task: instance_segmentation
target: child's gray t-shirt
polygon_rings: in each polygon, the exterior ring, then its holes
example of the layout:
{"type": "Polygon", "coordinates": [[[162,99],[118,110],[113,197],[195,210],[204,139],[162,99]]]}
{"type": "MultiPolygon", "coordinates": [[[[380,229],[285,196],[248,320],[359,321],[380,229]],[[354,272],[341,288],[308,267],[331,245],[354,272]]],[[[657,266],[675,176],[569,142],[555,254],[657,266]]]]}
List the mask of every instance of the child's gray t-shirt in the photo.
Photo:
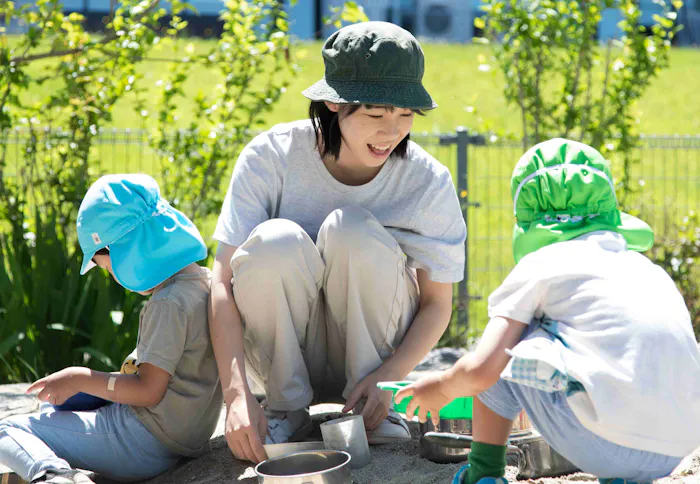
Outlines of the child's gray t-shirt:
{"type": "Polygon", "coordinates": [[[193,457],[210,449],[209,440],[216,427],[223,403],[222,393],[208,327],[207,311],[211,274],[208,269],[202,268],[200,272],[175,275],[155,291],[141,311],[137,349],[137,364],[149,363],[170,373],[172,377],[162,401],[152,407],[131,407],[139,419],[158,440],[175,453],[193,457]]]}
{"type": "Polygon", "coordinates": [[[371,212],[399,243],[410,267],[425,270],[432,281],[446,283],[458,282],[463,279],[466,229],[453,181],[447,168],[414,143],[410,141],[405,159],[391,156],[373,180],[361,186],[348,186],[335,179],[327,170],[317,149],[315,133],[309,119],[278,125],[254,138],[242,151],[237,161],[213,238],[236,248],[242,244],[257,225],[269,219],[282,218],[298,223],[314,241],[324,220],[334,210],[348,206],[359,206],[371,212]]]}

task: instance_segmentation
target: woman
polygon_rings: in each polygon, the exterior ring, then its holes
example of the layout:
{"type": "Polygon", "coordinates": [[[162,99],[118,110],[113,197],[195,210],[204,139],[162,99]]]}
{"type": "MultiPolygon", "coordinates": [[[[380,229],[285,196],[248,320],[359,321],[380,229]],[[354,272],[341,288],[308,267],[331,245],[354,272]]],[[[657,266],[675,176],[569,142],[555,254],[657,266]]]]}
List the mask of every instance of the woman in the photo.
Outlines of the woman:
{"type": "Polygon", "coordinates": [[[403,379],[439,340],[451,317],[453,283],[462,279],[466,230],[456,193],[448,170],[408,138],[414,116],[437,106],[421,84],[424,68],[423,52],[413,35],[391,23],[371,22],[344,27],[329,38],[322,49],[326,77],[302,93],[311,100],[309,120],[280,125],[256,137],[239,155],[214,236],[220,243],[214,263],[210,315],[211,333],[227,406],[226,439],[236,457],[258,462],[266,458],[262,443],[278,443],[301,438],[311,430],[308,407],[314,398],[342,396],[346,411],[362,414],[370,443],[385,443],[411,439],[406,423],[391,408],[391,394],[375,388],[378,381],[403,379]],[[267,393],[262,408],[247,386],[247,374],[260,383],[267,393]]]}

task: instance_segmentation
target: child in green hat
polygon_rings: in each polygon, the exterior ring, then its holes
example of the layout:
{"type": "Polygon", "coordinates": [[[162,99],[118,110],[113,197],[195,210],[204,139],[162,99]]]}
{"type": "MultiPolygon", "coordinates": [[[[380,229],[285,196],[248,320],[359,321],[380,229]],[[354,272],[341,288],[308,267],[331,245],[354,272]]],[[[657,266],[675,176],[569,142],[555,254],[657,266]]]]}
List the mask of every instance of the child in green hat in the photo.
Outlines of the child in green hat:
{"type": "Polygon", "coordinates": [[[410,418],[418,407],[419,420],[425,421],[427,412],[436,417],[440,408],[458,396],[474,396],[473,443],[468,465],[460,470],[454,483],[477,484],[504,483],[506,445],[513,419],[524,409],[535,427],[550,446],[582,470],[596,475],[604,483],[650,482],[670,474],[683,457],[700,445],[700,355],[685,304],[669,275],[638,252],[651,248],[654,234],[646,223],[618,210],[609,162],[596,150],[578,142],[553,138],[530,149],[516,165],[511,182],[515,219],[513,249],[517,265],[489,299],[489,322],[476,349],[463,357],[452,369],[419,381],[396,394],[395,401],[414,396],[406,411],[410,418]]]}

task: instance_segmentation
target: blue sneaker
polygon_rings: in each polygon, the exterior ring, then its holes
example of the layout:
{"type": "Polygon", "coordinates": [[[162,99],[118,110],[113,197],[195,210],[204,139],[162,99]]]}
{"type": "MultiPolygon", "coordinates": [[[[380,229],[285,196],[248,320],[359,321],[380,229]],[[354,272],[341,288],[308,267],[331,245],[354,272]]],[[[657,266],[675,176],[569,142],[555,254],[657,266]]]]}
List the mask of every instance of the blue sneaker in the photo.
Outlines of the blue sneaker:
{"type": "MultiPolygon", "coordinates": [[[[463,466],[458,470],[453,479],[452,484],[466,484],[467,472],[469,468],[469,463],[468,465],[463,466]]],[[[508,481],[502,477],[498,478],[488,477],[484,477],[479,480],[476,484],[508,484],[508,481]]]]}

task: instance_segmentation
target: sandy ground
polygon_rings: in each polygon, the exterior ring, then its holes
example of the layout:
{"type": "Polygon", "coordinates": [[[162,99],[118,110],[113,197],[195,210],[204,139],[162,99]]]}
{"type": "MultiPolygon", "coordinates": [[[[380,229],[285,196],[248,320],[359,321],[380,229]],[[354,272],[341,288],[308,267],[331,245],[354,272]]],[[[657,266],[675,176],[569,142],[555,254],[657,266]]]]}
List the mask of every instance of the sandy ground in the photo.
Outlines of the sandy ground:
{"type": "MultiPolygon", "coordinates": [[[[397,484],[430,484],[434,483],[449,484],[460,464],[437,464],[419,456],[418,435],[418,424],[411,422],[411,429],[414,437],[411,442],[371,447],[371,463],[364,468],[352,472],[353,484],[374,484],[378,483],[397,484]]],[[[257,482],[253,466],[233,458],[223,438],[224,420],[224,411],[221,418],[213,439],[213,451],[197,459],[183,461],[175,469],[147,481],[143,484],[199,484],[230,483],[251,484],[257,482]]],[[[657,482],[658,484],[681,483],[700,483],[700,447],[680,465],[673,475],[657,482]]],[[[22,388],[16,384],[9,386],[0,386],[0,418],[9,414],[25,413],[34,409],[35,402],[17,392],[13,394],[1,389],[13,386],[15,390],[22,388]]],[[[595,478],[589,474],[579,473],[559,478],[547,478],[519,481],[523,483],[544,484],[558,484],[596,482],[595,478]]],[[[340,405],[316,405],[310,410],[316,424],[339,416],[340,405]]],[[[518,470],[514,467],[508,467],[507,474],[509,482],[514,482],[518,470]]],[[[320,431],[317,427],[308,440],[321,440],[320,431]]],[[[98,477],[94,478],[98,484],[114,484],[112,481],[98,477]]],[[[0,464],[0,472],[5,471],[0,464]]]]}
{"type": "MultiPolygon", "coordinates": [[[[410,426],[414,438],[411,442],[371,447],[371,463],[364,468],[352,471],[353,483],[358,484],[449,484],[461,464],[437,464],[421,457],[419,453],[418,436],[418,424],[412,422],[410,426]]],[[[147,481],[148,484],[160,484],[181,483],[196,484],[234,482],[244,484],[251,484],[257,482],[254,467],[233,458],[230,453],[223,439],[223,415],[215,434],[214,451],[207,456],[187,462],[170,472],[147,481]]],[[[681,465],[674,476],[658,481],[657,484],[680,483],[700,483],[700,448],[681,465]]],[[[570,476],[518,481],[522,483],[545,484],[598,482],[593,475],[578,473],[570,476]]],[[[312,416],[317,424],[341,416],[339,412],[341,405],[329,404],[313,406],[311,410],[312,416]]],[[[516,481],[517,468],[508,466],[507,477],[510,483],[516,481]]],[[[320,430],[316,428],[314,432],[307,440],[321,440],[320,430]]],[[[98,480],[98,484],[113,484],[105,480],[98,480]]]]}

